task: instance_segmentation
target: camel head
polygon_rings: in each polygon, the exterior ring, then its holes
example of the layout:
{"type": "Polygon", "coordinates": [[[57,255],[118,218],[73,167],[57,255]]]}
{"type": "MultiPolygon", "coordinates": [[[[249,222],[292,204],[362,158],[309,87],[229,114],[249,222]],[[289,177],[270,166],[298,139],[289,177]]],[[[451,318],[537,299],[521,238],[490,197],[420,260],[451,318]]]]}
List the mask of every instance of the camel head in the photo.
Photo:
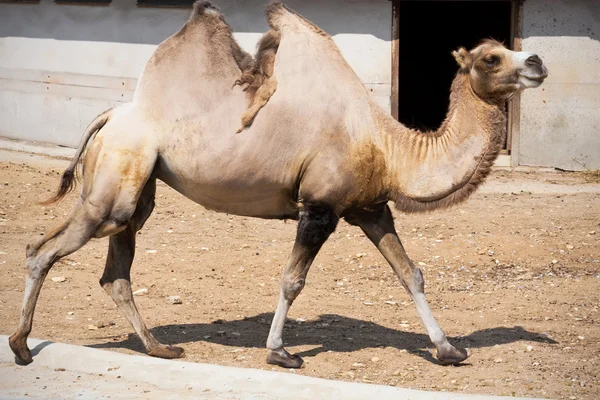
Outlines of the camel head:
{"type": "Polygon", "coordinates": [[[538,55],[532,53],[511,51],[495,40],[486,40],[469,52],[463,47],[452,53],[460,67],[459,73],[468,73],[471,86],[474,92],[484,100],[492,102],[502,102],[508,99],[521,90],[540,86],[549,73],[538,55]]]}

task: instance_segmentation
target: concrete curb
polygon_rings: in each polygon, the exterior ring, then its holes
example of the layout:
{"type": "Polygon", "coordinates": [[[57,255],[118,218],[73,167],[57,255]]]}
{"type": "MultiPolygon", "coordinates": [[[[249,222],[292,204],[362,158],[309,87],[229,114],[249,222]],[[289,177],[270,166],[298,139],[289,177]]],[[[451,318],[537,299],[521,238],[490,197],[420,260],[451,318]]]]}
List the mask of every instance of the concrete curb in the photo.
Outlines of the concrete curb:
{"type": "Polygon", "coordinates": [[[26,153],[42,155],[60,159],[71,160],[77,150],[67,147],[63,147],[52,144],[41,143],[37,142],[31,142],[19,140],[0,137],[0,149],[26,153]]]}
{"type": "Polygon", "coordinates": [[[338,399],[351,400],[378,399],[435,400],[469,400],[502,399],[502,397],[428,392],[378,385],[334,381],[298,375],[291,373],[238,368],[188,362],[157,359],[145,356],[129,355],[79,346],[29,339],[28,343],[34,355],[34,362],[27,366],[19,366],[14,363],[14,357],[8,346],[8,337],[3,335],[0,340],[0,399],[90,399],[105,398],[118,399],[133,398],[156,399],[231,399],[256,400],[338,399]]]}

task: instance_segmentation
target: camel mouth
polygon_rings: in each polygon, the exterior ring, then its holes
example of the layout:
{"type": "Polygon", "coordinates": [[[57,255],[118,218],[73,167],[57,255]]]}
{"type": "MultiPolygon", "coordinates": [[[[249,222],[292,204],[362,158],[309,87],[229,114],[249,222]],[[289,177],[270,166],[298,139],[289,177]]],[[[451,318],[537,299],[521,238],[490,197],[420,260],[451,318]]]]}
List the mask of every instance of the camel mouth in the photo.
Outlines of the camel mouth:
{"type": "Polygon", "coordinates": [[[545,80],[548,76],[548,72],[546,68],[542,67],[541,73],[531,73],[531,71],[526,71],[519,73],[519,80],[523,87],[524,88],[536,88],[540,86],[545,80]]]}
{"type": "Polygon", "coordinates": [[[523,78],[527,80],[539,83],[542,83],[547,77],[548,76],[547,73],[543,75],[534,76],[536,75],[519,75],[523,78]]]}
{"type": "Polygon", "coordinates": [[[520,77],[533,82],[541,84],[548,76],[548,71],[546,67],[542,65],[535,69],[537,69],[540,71],[535,71],[527,70],[519,72],[520,77]]]}

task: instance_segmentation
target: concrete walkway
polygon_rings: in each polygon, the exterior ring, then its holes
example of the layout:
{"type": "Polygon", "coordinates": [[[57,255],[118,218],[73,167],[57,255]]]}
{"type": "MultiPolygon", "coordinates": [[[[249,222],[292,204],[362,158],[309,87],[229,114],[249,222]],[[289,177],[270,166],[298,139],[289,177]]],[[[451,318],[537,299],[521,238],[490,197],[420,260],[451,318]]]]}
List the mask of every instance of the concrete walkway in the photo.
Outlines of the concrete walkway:
{"type": "Polygon", "coordinates": [[[277,372],[157,359],[146,356],[129,355],[84,347],[32,339],[28,342],[34,356],[34,362],[26,367],[14,364],[14,357],[8,345],[8,337],[3,335],[0,339],[0,399],[65,399],[187,399],[294,400],[304,399],[311,400],[376,400],[394,399],[411,400],[469,400],[502,399],[502,397],[426,392],[379,385],[334,381],[303,376],[288,372],[277,372]]]}

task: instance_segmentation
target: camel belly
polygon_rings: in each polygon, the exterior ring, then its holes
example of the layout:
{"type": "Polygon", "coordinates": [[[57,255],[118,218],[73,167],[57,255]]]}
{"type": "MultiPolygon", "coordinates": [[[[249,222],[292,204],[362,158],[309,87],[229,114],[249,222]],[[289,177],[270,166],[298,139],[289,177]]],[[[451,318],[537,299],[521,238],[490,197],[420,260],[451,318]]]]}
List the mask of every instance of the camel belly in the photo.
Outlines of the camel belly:
{"type": "Polygon", "coordinates": [[[296,218],[298,213],[298,207],[294,200],[292,187],[271,182],[247,182],[235,180],[224,180],[217,183],[208,176],[202,174],[193,176],[179,175],[175,176],[164,168],[158,168],[156,174],[158,178],[186,197],[208,209],[213,211],[235,215],[274,219],[296,218]]]}

